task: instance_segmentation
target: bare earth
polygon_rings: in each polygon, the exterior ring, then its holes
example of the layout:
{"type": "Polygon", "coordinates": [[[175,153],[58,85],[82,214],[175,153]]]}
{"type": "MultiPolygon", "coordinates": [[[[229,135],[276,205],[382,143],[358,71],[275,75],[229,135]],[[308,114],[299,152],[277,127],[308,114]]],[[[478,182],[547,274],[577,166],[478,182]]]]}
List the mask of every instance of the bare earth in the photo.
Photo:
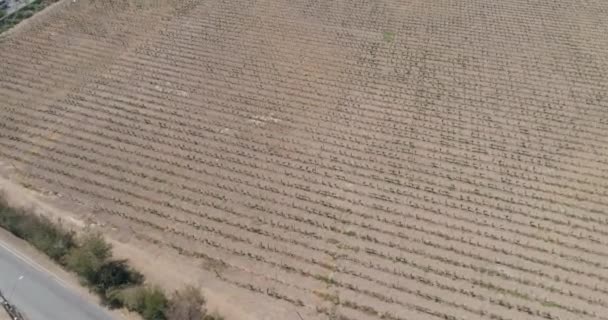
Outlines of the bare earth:
{"type": "Polygon", "coordinates": [[[608,319],[608,25],[606,1],[542,0],[388,1],[245,0],[225,1],[80,0],[64,1],[0,38],[0,159],[6,165],[4,185],[13,190],[23,185],[45,211],[80,229],[91,224],[112,239],[119,256],[128,257],[154,281],[172,290],[188,282],[202,285],[214,307],[232,319],[306,320],[327,319],[608,319]]]}

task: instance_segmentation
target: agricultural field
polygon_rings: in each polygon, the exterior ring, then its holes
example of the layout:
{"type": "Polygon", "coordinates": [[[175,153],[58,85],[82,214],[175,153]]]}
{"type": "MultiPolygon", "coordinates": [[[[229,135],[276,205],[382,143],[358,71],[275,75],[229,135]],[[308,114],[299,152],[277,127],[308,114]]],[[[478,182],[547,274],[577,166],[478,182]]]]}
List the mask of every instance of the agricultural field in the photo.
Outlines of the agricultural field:
{"type": "MultiPolygon", "coordinates": [[[[41,190],[88,209],[98,221],[130,233],[153,248],[200,265],[200,272],[222,283],[224,290],[260,298],[251,315],[280,307],[289,320],[530,319],[608,319],[608,1],[558,1],[282,0],[165,0],[71,0],[58,3],[0,36],[0,160],[14,168],[12,179],[34,190],[41,190]]],[[[286,319],[269,313],[256,319],[286,319]]]]}

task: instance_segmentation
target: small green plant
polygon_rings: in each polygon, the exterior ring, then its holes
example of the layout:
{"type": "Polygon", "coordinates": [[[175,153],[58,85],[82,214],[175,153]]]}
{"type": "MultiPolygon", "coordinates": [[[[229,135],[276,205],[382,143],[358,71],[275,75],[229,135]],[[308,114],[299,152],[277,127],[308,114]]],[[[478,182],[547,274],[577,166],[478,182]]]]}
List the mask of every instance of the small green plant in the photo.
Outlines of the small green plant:
{"type": "Polygon", "coordinates": [[[140,313],[145,320],[165,320],[166,318],[165,313],[168,307],[169,302],[162,290],[158,288],[154,287],[155,288],[149,288],[144,291],[143,298],[143,307],[140,311],[140,313]]]}
{"type": "Polygon", "coordinates": [[[542,305],[546,307],[557,308],[562,308],[562,306],[555,302],[546,300],[542,302],[542,305]]]}
{"type": "Polygon", "coordinates": [[[126,288],[114,288],[106,292],[106,297],[105,302],[108,307],[113,308],[121,308],[123,307],[131,311],[135,311],[137,310],[141,300],[140,295],[140,287],[128,287],[126,288]]]}
{"type": "Polygon", "coordinates": [[[92,284],[101,268],[111,256],[111,246],[98,234],[92,234],[84,237],[81,242],[80,246],[74,248],[66,255],[65,262],[67,268],[75,272],[90,284],[92,284]]]}
{"type": "Polygon", "coordinates": [[[169,301],[162,290],[156,287],[151,287],[143,285],[133,286],[121,289],[112,289],[108,294],[107,300],[110,305],[116,308],[120,307],[124,307],[131,311],[137,312],[146,320],[163,320],[167,319],[174,320],[179,320],[167,315],[167,311],[169,307],[169,301]]]}
{"type": "Polygon", "coordinates": [[[391,43],[393,42],[395,38],[395,34],[394,32],[386,31],[384,32],[383,33],[383,37],[384,41],[389,42],[387,43],[391,43]]]}
{"type": "Polygon", "coordinates": [[[142,274],[134,270],[128,266],[125,260],[112,260],[102,265],[98,271],[93,277],[90,282],[96,292],[97,292],[105,299],[109,291],[116,288],[124,288],[143,283],[144,278],[142,274]]]}

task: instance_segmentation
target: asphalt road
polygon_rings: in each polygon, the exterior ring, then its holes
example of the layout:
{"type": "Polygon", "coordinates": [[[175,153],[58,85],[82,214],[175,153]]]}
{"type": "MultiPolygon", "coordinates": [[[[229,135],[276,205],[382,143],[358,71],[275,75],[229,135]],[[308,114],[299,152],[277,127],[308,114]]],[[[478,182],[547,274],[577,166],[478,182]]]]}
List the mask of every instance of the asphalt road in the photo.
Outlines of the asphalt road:
{"type": "Polygon", "coordinates": [[[15,305],[30,320],[110,320],[114,319],[104,309],[80,296],[61,280],[54,276],[44,268],[25,256],[9,245],[0,241],[0,288],[9,301],[15,305]]]}

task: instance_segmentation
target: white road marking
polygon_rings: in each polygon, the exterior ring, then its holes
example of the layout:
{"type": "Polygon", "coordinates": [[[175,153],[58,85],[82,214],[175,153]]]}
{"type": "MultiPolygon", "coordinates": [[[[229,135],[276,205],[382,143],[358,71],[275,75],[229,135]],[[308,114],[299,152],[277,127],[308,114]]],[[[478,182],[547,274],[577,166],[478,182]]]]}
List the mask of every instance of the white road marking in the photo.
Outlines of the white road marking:
{"type": "Polygon", "coordinates": [[[70,290],[74,289],[70,285],[54,273],[46,268],[37,263],[28,257],[21,253],[15,249],[10,247],[7,243],[0,240],[0,246],[33,268],[37,270],[48,274],[57,282],[66,289],[70,290]]]}

